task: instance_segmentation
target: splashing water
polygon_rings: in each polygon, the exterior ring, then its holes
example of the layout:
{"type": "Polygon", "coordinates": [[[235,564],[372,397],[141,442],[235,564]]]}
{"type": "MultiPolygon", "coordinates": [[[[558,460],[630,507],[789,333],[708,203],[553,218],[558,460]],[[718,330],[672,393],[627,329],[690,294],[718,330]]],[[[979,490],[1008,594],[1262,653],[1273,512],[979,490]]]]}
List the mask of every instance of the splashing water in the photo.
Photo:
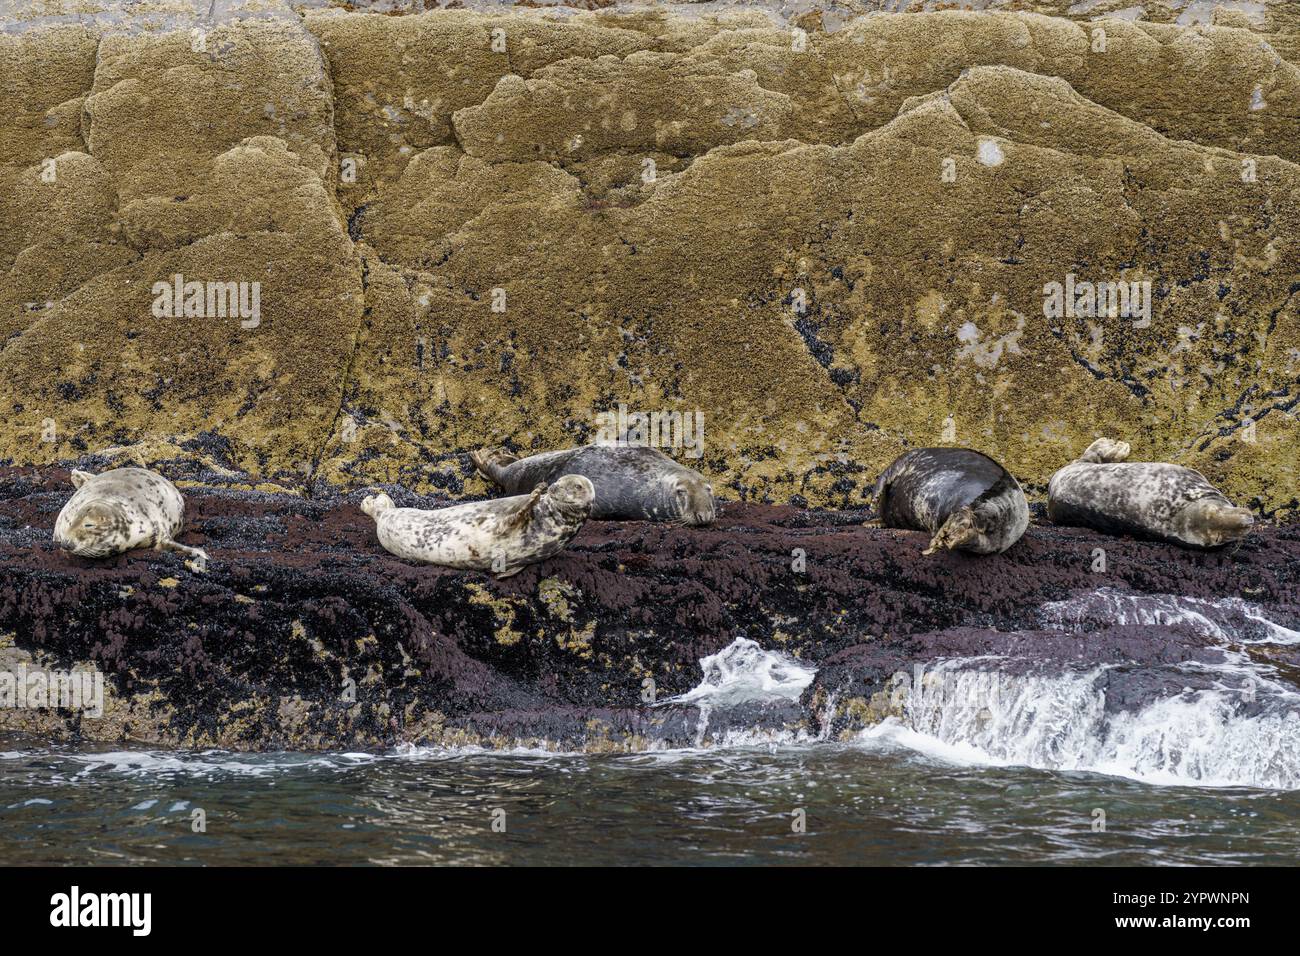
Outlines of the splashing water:
{"type": "Polygon", "coordinates": [[[707,704],[714,707],[774,701],[797,701],[815,677],[816,670],[782,653],[764,650],[757,642],[739,636],[725,649],[701,659],[700,664],[704,676],[700,684],[684,694],[665,700],[662,704],[707,704]]]}
{"type": "Polygon", "coordinates": [[[1163,595],[1141,595],[1127,594],[1111,588],[1102,588],[1084,595],[1043,605],[1039,612],[1044,627],[1075,632],[1115,625],[1188,625],[1196,632],[1224,643],[1271,643],[1287,645],[1300,643],[1300,632],[1279,625],[1262,616],[1257,607],[1239,598],[1210,600],[1163,595]]]}
{"type": "Polygon", "coordinates": [[[782,726],[753,726],[754,706],[762,708],[783,707],[796,711],[799,698],[815,677],[816,670],[786,655],[764,649],[755,641],[739,637],[724,649],[700,660],[703,678],[695,688],[681,695],[661,701],[659,705],[691,705],[698,709],[694,747],[704,747],[711,736],[714,747],[776,746],[807,742],[807,729],[782,726]]]}
{"type": "Polygon", "coordinates": [[[1300,696],[1291,685],[1273,679],[1275,668],[1254,662],[1241,648],[1244,644],[1300,644],[1300,633],[1263,618],[1258,609],[1239,599],[1209,601],[1165,595],[1139,596],[1104,589],[1041,608],[1044,627],[1081,634],[1104,627],[1129,624],[1188,627],[1224,651],[1222,663],[1194,662],[1146,667],[1167,671],[1174,687],[1179,673],[1197,671],[1221,678],[1207,689],[1178,691],[1133,710],[1106,707],[1108,679],[1128,665],[1103,665],[1088,670],[1012,673],[986,659],[945,659],[919,671],[901,718],[891,718],[859,736],[868,747],[902,747],[950,762],[1096,772],[1164,785],[1300,789],[1300,696]]]}

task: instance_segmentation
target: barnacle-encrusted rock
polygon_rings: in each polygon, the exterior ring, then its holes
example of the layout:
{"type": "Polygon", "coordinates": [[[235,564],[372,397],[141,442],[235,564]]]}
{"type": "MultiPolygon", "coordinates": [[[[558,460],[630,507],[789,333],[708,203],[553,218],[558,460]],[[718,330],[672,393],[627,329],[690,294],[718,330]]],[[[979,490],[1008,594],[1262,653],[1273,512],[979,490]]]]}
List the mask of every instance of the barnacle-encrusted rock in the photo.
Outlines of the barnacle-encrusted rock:
{"type": "Polygon", "coordinates": [[[618,5],[600,10],[460,9],[391,16],[324,3],[70,0],[0,4],[0,85],[8,92],[0,164],[0,460],[48,465],[118,446],[187,475],[223,475],[309,491],[318,479],[347,488],[382,480],[458,496],[484,491],[462,453],[495,442],[528,451],[592,439],[596,413],[618,407],[703,414],[706,453],[697,463],[727,498],[860,506],[879,470],[905,446],[957,441],[995,454],[1038,496],[1051,473],[1103,432],[1132,442],[1135,456],[1191,464],[1260,514],[1284,517],[1297,510],[1296,412],[1300,405],[1300,146],[1295,138],[1300,14],[1281,1],[1206,12],[1201,4],[1123,4],[1015,0],[987,9],[884,13],[876,0],[831,0],[786,22],[775,8],[618,5]],[[1045,312],[1046,286],[1076,282],[1150,284],[1150,317],[1045,312]],[[157,283],[258,284],[258,315],[156,314],[157,283]]]}

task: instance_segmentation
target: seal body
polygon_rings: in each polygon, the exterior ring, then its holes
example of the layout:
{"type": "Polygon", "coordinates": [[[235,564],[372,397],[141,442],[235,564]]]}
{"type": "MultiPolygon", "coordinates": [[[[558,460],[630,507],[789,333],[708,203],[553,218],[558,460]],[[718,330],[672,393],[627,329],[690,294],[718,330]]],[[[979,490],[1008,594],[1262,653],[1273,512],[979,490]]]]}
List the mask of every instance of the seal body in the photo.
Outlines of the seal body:
{"type": "Polygon", "coordinates": [[[580,476],[565,476],[549,486],[536,487],[529,494],[432,510],[396,507],[387,495],[368,496],[362,503],[362,510],[375,519],[378,540],[388,552],[405,559],[455,568],[493,571],[498,577],[507,577],[527,566],[555,555],[577,534],[590,513],[595,493],[590,481],[580,476]]]}
{"type": "Polygon", "coordinates": [[[691,525],[707,525],[716,518],[716,508],[710,484],[698,473],[679,464],[656,449],[642,446],[594,445],[549,452],[520,459],[500,448],[470,454],[479,471],[509,494],[523,494],[544,483],[550,483],[568,475],[580,475],[590,480],[596,490],[591,517],[598,520],[632,520],[673,521],[691,525]]]}
{"type": "Polygon", "coordinates": [[[179,544],[173,539],[180,533],[183,523],[184,500],[177,488],[165,477],[143,468],[127,467],[96,474],[83,471],[72,471],[72,481],[77,490],[57,516],[53,540],[61,548],[82,557],[101,558],[143,547],[175,551],[207,562],[204,550],[179,544]]]}
{"type": "Polygon", "coordinates": [[[1030,523],[1027,501],[1016,479],[994,460],[978,452],[959,448],[925,448],[909,451],[895,460],[880,477],[875,488],[875,507],[883,527],[923,530],[933,535],[925,555],[947,547],[985,555],[1004,551],[1020,538],[1030,523]]]}
{"type": "Polygon", "coordinates": [[[1236,507],[1196,470],[1173,464],[1126,462],[1131,447],[1126,443],[1103,438],[1092,443],[1082,456],[1056,472],[1049,482],[1048,517],[1058,524],[1090,527],[1106,533],[1146,536],[1194,548],[1214,548],[1243,538],[1254,522],[1248,509],[1236,507]]]}

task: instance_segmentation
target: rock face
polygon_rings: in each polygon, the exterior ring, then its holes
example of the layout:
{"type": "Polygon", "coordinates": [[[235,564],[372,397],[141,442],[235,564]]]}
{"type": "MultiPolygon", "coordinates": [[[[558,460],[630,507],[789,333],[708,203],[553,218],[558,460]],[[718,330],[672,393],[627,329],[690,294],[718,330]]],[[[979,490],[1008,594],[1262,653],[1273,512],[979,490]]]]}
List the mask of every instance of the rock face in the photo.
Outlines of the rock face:
{"type": "MultiPolygon", "coordinates": [[[[737,728],[839,737],[887,717],[899,703],[894,675],[943,658],[1005,654],[1006,671],[1129,663],[1109,678],[1111,705],[1135,707],[1213,678],[1158,670],[1184,661],[1221,661],[1224,648],[1160,612],[1143,625],[1113,626],[1114,608],[1095,604],[1161,595],[1247,601],[1237,616],[1264,615],[1279,625],[1300,628],[1300,526],[1265,528],[1232,552],[1200,553],[1079,530],[1035,526],[1005,554],[981,559],[950,552],[923,559],[926,534],[863,527],[864,515],[731,503],[711,528],[591,521],[563,554],[506,579],[407,564],[382,551],[356,494],[323,500],[245,491],[188,490],[186,544],[203,546],[213,558],[206,573],[197,573],[175,556],[142,551],[95,563],[55,550],[49,532],[70,488],[64,471],[3,470],[0,478],[0,670],[94,668],[105,675],[105,711],[97,720],[77,711],[0,708],[0,728],[43,737],[241,749],[390,747],[401,743],[623,750],[705,743],[737,728]],[[741,702],[731,709],[662,703],[701,682],[700,661],[743,636],[819,670],[799,700],[741,702]],[[1106,571],[1096,571],[1096,548],[1105,549],[1106,571]],[[1090,594],[1052,611],[1050,603],[1090,594]]],[[[1300,655],[1262,640],[1250,653],[1265,656],[1287,686],[1300,687],[1300,655]]],[[[411,494],[392,489],[398,504],[416,504],[411,494]]]]}
{"type": "Polygon", "coordinates": [[[616,6],[587,12],[496,8],[390,15],[264,0],[215,4],[55,0],[0,5],[0,86],[8,92],[0,153],[0,460],[48,466],[121,445],[176,474],[300,492],[386,482],[451,497],[486,493],[462,453],[502,441],[522,453],[590,440],[600,411],[699,412],[707,435],[699,466],[730,499],[860,507],[880,469],[905,447],[957,441],[1002,459],[1035,496],[1053,471],[1102,433],[1131,441],[1135,457],[1187,463],[1265,517],[1297,510],[1296,415],[1300,395],[1300,150],[1293,105],[1300,93],[1300,18],[1282,1],[1206,13],[1202,4],[1144,4],[1144,22],[1125,3],[1007,2],[988,9],[878,13],[881,2],[834,3],[790,21],[766,9],[616,6]],[[1133,316],[1050,309],[1046,287],[1081,283],[1150,283],[1133,316]],[[208,298],[227,283],[257,285],[257,309],[222,315],[208,298]],[[157,315],[158,295],[175,280],[205,284],[189,312],[157,315]]]}

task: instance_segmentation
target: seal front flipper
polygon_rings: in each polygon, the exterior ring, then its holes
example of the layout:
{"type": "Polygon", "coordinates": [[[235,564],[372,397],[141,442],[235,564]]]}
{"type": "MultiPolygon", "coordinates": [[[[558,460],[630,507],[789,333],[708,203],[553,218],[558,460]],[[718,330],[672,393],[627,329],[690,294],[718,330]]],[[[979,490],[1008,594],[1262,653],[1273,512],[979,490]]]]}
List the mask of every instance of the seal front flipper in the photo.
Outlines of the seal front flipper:
{"type": "Polygon", "coordinates": [[[469,455],[472,462],[481,475],[499,486],[503,486],[502,473],[506,467],[518,460],[518,457],[500,447],[471,451],[469,455]]]}
{"type": "MultiPolygon", "coordinates": [[[[523,531],[533,520],[538,505],[548,488],[547,484],[541,484],[528,495],[528,500],[522,503],[516,511],[502,520],[497,530],[499,534],[523,531]]],[[[491,570],[495,578],[499,580],[507,578],[521,571],[525,565],[521,563],[510,567],[505,553],[500,553],[493,559],[491,570]]]]}
{"type": "Polygon", "coordinates": [[[524,565],[520,565],[498,572],[493,572],[494,579],[503,580],[516,574],[523,570],[524,565]]]}
{"type": "Polygon", "coordinates": [[[528,500],[520,505],[517,511],[502,521],[501,530],[505,531],[525,525],[531,520],[534,511],[548,487],[545,483],[537,486],[528,496],[528,500]]]}
{"type": "Polygon", "coordinates": [[[943,549],[955,549],[967,544],[976,542],[984,531],[979,522],[978,517],[971,507],[966,506],[953,513],[933,536],[928,546],[921,554],[932,555],[943,549]]]}

